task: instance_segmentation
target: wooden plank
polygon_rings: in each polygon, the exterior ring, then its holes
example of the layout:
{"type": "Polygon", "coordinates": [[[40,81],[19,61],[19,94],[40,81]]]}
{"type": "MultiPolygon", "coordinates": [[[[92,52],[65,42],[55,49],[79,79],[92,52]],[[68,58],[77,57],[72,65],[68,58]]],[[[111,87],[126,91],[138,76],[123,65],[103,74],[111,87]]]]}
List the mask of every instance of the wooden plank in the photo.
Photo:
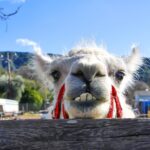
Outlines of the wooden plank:
{"type": "Polygon", "coordinates": [[[150,119],[127,119],[119,120],[115,119],[109,120],[110,119],[96,120],[88,120],[34,120],[0,121],[0,150],[94,150],[98,149],[109,150],[116,150],[120,149],[125,150],[150,150],[150,119]]]}

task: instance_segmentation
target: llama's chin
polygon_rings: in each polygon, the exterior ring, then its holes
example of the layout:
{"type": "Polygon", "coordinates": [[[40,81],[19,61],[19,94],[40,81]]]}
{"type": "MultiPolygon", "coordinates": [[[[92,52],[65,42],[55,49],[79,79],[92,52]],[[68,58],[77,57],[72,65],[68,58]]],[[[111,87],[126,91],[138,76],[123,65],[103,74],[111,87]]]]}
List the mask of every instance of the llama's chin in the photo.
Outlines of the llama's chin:
{"type": "Polygon", "coordinates": [[[95,119],[106,118],[106,113],[107,115],[109,108],[109,104],[108,106],[109,101],[102,102],[97,100],[93,101],[78,102],[72,100],[72,101],[65,100],[65,107],[66,111],[69,115],[69,118],[85,118],[89,119],[87,118],[95,119]]]}

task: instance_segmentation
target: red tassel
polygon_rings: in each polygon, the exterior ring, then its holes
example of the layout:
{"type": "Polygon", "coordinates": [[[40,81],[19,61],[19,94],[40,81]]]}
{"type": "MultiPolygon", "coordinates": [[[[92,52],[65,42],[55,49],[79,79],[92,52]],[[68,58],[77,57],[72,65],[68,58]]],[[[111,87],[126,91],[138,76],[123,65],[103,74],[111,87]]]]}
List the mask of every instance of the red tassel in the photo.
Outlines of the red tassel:
{"type": "Polygon", "coordinates": [[[63,102],[62,110],[64,119],[68,119],[69,117],[68,113],[66,112],[64,107],[64,103],[63,102]]]}
{"type": "Polygon", "coordinates": [[[63,84],[60,90],[57,98],[57,102],[54,110],[54,119],[59,119],[60,118],[61,108],[61,101],[63,100],[63,96],[65,91],[65,85],[63,84]]]}
{"type": "Polygon", "coordinates": [[[109,111],[107,115],[107,118],[113,118],[114,104],[114,99],[116,104],[117,118],[122,118],[122,109],[119,99],[119,97],[118,97],[116,89],[115,90],[114,86],[112,86],[111,101],[110,107],[109,111]]]}
{"type": "Polygon", "coordinates": [[[112,86],[112,94],[114,97],[116,105],[117,117],[118,118],[122,118],[122,108],[120,103],[119,98],[117,94],[116,89],[115,90],[114,86],[112,86]]]}
{"type": "Polygon", "coordinates": [[[111,94],[111,101],[109,111],[107,115],[107,118],[112,118],[113,117],[114,105],[113,101],[114,102],[113,100],[113,96],[111,94]]]}

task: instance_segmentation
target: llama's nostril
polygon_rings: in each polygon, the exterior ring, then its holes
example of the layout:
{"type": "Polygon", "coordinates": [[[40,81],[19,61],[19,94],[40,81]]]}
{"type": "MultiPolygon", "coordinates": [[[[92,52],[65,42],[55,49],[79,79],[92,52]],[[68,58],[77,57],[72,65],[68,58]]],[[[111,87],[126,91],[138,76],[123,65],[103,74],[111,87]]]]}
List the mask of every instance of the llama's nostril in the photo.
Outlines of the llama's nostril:
{"type": "Polygon", "coordinates": [[[86,84],[86,92],[89,93],[90,93],[91,90],[90,86],[91,80],[89,79],[90,80],[84,79],[84,81],[86,84]]]}
{"type": "Polygon", "coordinates": [[[90,86],[88,84],[86,87],[86,92],[89,93],[90,93],[90,86]]]}

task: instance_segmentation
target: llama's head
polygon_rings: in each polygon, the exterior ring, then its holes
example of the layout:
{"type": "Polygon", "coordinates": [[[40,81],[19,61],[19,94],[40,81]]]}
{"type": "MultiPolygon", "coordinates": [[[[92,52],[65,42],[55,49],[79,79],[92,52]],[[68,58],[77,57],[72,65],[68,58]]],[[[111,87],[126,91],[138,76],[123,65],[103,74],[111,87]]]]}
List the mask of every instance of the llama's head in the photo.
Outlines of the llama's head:
{"type": "Polygon", "coordinates": [[[100,48],[95,46],[93,47],[81,47],[71,50],[68,55],[55,58],[51,58],[40,53],[36,53],[36,64],[39,76],[42,76],[43,80],[47,80],[46,79],[54,85],[54,90],[55,98],[54,103],[56,102],[56,98],[60,89],[63,84],[65,84],[65,89],[64,100],[65,108],[68,114],[69,114],[69,118],[105,118],[110,106],[111,89],[113,85],[117,91],[119,96],[122,95],[126,88],[132,83],[134,74],[140,66],[142,61],[138,51],[136,48],[133,48],[130,56],[126,57],[117,57],[108,53],[104,48],[100,48]]]}

